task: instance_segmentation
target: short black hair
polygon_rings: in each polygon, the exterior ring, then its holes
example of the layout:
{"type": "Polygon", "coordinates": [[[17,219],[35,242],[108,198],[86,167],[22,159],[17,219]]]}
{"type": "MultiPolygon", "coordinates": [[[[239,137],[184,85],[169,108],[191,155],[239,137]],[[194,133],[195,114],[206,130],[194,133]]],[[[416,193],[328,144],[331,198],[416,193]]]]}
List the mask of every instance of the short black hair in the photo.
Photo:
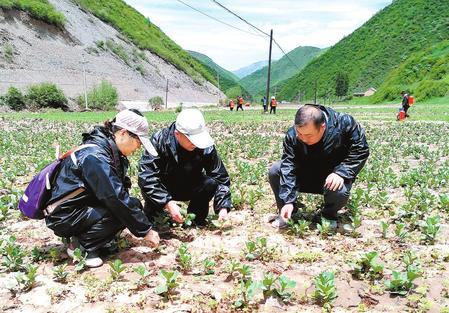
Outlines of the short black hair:
{"type": "Polygon", "coordinates": [[[294,122],[296,127],[300,127],[304,126],[310,122],[313,122],[314,124],[317,128],[321,126],[324,123],[325,119],[324,113],[318,108],[316,106],[310,105],[305,105],[298,109],[296,113],[294,122]]]}

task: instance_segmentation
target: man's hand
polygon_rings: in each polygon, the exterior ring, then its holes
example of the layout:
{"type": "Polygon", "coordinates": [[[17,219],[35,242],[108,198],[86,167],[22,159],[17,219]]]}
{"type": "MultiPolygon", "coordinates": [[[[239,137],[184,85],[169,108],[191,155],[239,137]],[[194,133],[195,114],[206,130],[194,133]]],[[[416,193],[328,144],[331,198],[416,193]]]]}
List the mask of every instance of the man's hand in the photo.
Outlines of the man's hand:
{"type": "Polygon", "coordinates": [[[226,208],[223,208],[219,210],[219,214],[217,215],[219,215],[218,220],[222,221],[226,220],[228,216],[228,212],[226,208]]]}
{"type": "Polygon", "coordinates": [[[290,219],[294,208],[293,204],[285,204],[282,208],[280,212],[280,215],[283,220],[286,221],[290,219]]]}
{"type": "Polygon", "coordinates": [[[155,248],[159,245],[160,240],[159,236],[157,232],[153,230],[150,230],[146,235],[144,238],[144,240],[150,247],[155,248]]]}
{"type": "Polygon", "coordinates": [[[180,207],[173,201],[169,201],[165,206],[166,211],[168,212],[173,220],[178,223],[183,223],[184,221],[182,214],[180,212],[180,207]]]}
{"type": "Polygon", "coordinates": [[[324,186],[326,188],[332,191],[340,190],[343,187],[344,183],[344,179],[340,176],[334,173],[331,173],[326,179],[324,186]]]}

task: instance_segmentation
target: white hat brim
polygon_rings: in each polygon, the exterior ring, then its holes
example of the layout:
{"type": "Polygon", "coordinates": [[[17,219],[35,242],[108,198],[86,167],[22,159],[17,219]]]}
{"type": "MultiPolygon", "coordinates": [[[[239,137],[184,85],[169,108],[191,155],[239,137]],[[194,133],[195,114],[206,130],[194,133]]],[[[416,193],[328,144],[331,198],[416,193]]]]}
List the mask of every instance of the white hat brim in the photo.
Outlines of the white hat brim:
{"type": "Polygon", "coordinates": [[[149,138],[141,136],[139,136],[139,138],[145,150],[150,154],[154,156],[158,156],[158,154],[156,150],[151,142],[149,138]]]}
{"type": "Polygon", "coordinates": [[[186,135],[193,145],[200,149],[205,149],[214,145],[214,141],[207,131],[206,131],[201,132],[201,133],[193,135],[186,135]]]}

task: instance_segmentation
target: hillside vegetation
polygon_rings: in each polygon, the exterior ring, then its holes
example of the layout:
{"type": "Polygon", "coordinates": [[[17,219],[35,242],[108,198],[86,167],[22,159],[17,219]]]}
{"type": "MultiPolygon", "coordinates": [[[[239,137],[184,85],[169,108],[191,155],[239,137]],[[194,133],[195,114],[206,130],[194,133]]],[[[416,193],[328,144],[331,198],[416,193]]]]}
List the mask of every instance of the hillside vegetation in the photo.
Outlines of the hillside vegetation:
{"type": "Polygon", "coordinates": [[[219,76],[219,86],[222,91],[230,98],[235,98],[239,95],[242,95],[246,99],[250,98],[250,94],[238,81],[238,77],[234,74],[223,68],[214,62],[212,59],[205,55],[194,51],[188,51],[192,56],[202,63],[212,76],[219,76]]]}
{"type": "Polygon", "coordinates": [[[374,102],[381,102],[387,100],[393,100],[398,97],[398,91],[405,90],[413,94],[417,99],[422,100],[434,97],[440,97],[449,96],[449,39],[415,54],[410,57],[398,67],[392,71],[375,95],[371,97],[374,102]]]}
{"type": "MultiPolygon", "coordinates": [[[[308,63],[320,53],[321,49],[309,46],[303,47],[300,46],[289,52],[288,54],[277,61],[273,62],[271,66],[271,84],[275,84],[281,81],[289,78],[305,67],[308,63]],[[296,66],[292,64],[288,57],[296,64],[296,66]]],[[[263,92],[266,87],[268,66],[266,66],[243,78],[239,81],[251,94],[255,95],[263,92]]]]}
{"type": "Polygon", "coordinates": [[[339,71],[349,76],[349,93],[356,91],[363,91],[370,87],[380,88],[392,71],[396,69],[413,54],[449,38],[449,0],[397,0],[379,12],[361,27],[332,47],[325,53],[308,64],[301,72],[289,79],[280,83],[281,91],[277,96],[284,99],[295,99],[299,92],[304,93],[306,98],[313,98],[315,80],[319,97],[326,93],[335,91],[335,77],[339,71]]]}
{"type": "Polygon", "coordinates": [[[65,22],[65,16],[61,13],[55,10],[55,8],[46,0],[0,0],[0,8],[9,10],[11,9],[15,9],[27,12],[33,17],[35,18],[49,23],[60,27],[64,26],[65,22]]]}
{"type": "Polygon", "coordinates": [[[190,76],[197,82],[201,82],[202,76],[215,85],[217,84],[216,79],[195,59],[167,36],[155,25],[147,18],[121,0],[74,0],[83,8],[89,11],[97,17],[113,26],[126,36],[137,46],[142,49],[148,49],[190,76]]]}

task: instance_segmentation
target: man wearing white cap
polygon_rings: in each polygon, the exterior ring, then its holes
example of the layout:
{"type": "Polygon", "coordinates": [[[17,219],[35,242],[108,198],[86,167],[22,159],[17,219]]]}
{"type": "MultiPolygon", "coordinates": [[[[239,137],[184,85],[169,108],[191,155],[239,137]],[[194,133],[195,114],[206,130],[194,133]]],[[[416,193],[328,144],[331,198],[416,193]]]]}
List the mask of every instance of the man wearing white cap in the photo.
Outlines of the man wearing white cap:
{"type": "Polygon", "coordinates": [[[179,207],[175,201],[190,201],[187,212],[196,214],[195,223],[203,226],[209,211],[209,201],[214,197],[214,211],[219,215],[219,219],[225,219],[231,207],[230,178],[214,146],[214,142],[205,125],[205,121],[201,112],[196,109],[185,109],[178,115],[176,122],[154,134],[151,140],[158,154],[157,156],[145,152],[140,161],[139,183],[145,202],[144,210],[150,220],[165,209],[174,221],[182,224],[183,220],[179,207]]]}

